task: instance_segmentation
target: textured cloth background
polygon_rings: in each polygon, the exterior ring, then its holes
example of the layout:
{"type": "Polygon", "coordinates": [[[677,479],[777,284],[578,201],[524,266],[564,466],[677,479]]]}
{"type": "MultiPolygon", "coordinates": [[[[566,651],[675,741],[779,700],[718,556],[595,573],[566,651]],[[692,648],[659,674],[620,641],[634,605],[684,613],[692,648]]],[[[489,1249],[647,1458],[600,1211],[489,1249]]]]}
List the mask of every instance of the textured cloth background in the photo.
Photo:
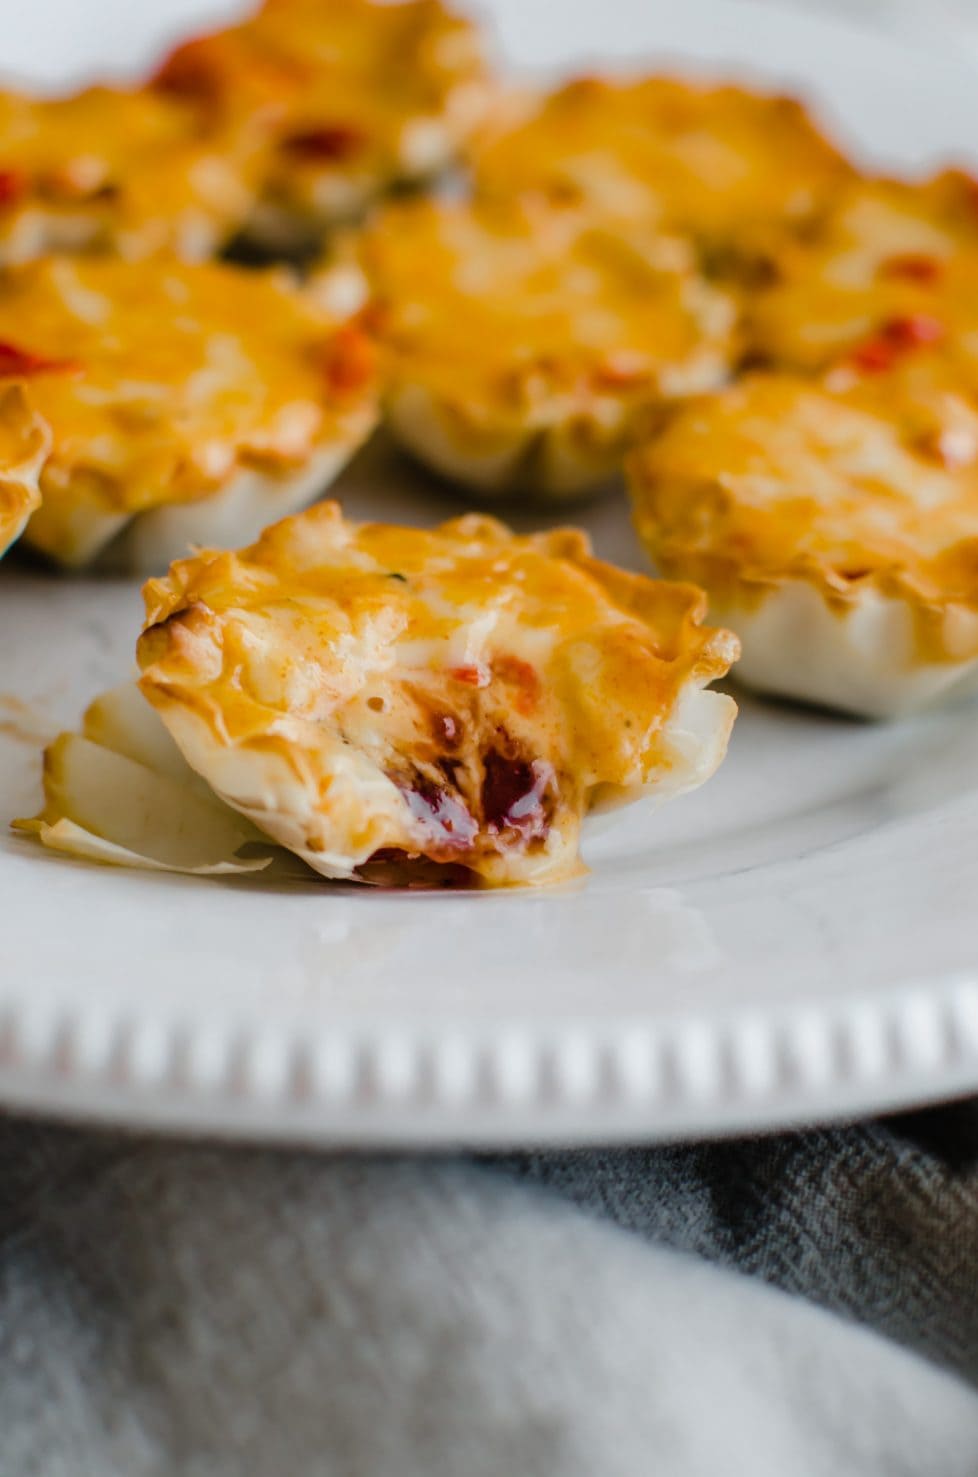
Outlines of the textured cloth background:
{"type": "Polygon", "coordinates": [[[978,1112],[968,1107],[895,1124],[709,1146],[444,1160],[350,1157],[169,1144],[0,1119],[0,1472],[5,1477],[579,1477],[737,1477],[975,1477],[978,1466],[978,1236],[978,1112]]]}

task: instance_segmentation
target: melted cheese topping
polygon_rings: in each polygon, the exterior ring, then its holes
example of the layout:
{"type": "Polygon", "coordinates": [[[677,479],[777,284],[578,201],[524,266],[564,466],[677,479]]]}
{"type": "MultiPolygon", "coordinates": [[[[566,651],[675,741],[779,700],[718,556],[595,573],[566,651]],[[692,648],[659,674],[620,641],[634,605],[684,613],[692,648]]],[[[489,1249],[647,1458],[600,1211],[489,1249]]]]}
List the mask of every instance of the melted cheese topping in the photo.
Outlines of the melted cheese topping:
{"type": "Polygon", "coordinates": [[[165,251],[192,258],[211,255],[247,214],[253,198],[251,176],[254,166],[245,149],[226,135],[212,134],[192,107],[146,92],[94,87],[63,98],[37,99],[10,92],[0,93],[0,261],[21,262],[54,250],[113,250],[132,257],[165,251]]]}
{"type": "Polygon", "coordinates": [[[655,560],[668,573],[700,581],[724,610],[739,601],[757,602],[788,581],[807,581],[842,615],[868,592],[909,602],[917,619],[920,656],[928,660],[957,658],[956,611],[978,608],[978,403],[962,390],[953,366],[935,355],[888,374],[863,377],[838,390],[786,375],[759,375],[683,409],[659,440],[636,454],[631,467],[637,527],[655,560]]]}
{"type": "Polygon", "coordinates": [[[969,338],[978,345],[978,183],[963,173],[947,172],[919,184],[880,179],[859,180],[850,184],[807,243],[786,243],[778,261],[774,285],[754,298],[749,309],[749,334],[755,354],[780,365],[817,370],[849,355],[866,368],[885,367],[901,348],[912,348],[914,325],[924,337],[969,338]],[[900,325],[904,325],[903,344],[893,341],[900,325]]]}
{"type": "Polygon", "coordinates": [[[360,241],[360,258],[374,295],[378,332],[386,353],[390,388],[421,384],[474,427],[536,427],[589,420],[615,426],[664,397],[709,387],[723,379],[732,353],[734,305],[727,295],[707,286],[695,270],[685,243],[634,227],[610,232],[571,210],[528,201],[474,205],[419,202],[387,209],[360,241]]]}
{"type": "Polygon", "coordinates": [[[791,99],[757,94],[732,86],[705,86],[659,76],[627,81],[585,76],[542,98],[523,120],[504,128],[481,149],[476,158],[477,188],[495,195],[535,189],[560,199],[581,200],[619,216],[648,216],[719,241],[776,222],[803,222],[821,207],[851,168],[819,132],[803,108],[791,99]]]}
{"type": "Polygon", "coordinates": [[[43,505],[28,529],[28,540],[57,558],[70,559],[75,523],[89,509],[131,513],[162,504],[203,498],[225,486],[244,467],[282,474],[300,467],[323,447],[362,440],[373,424],[374,378],[370,346],[354,328],[340,327],[317,303],[280,274],[247,272],[219,264],[137,263],[105,258],[61,258],[31,264],[0,274],[0,375],[29,377],[32,402],[52,432],[52,449],[42,474],[43,505]]]}
{"type": "Polygon", "coordinates": [[[0,387],[0,556],[23,530],[30,515],[40,503],[39,474],[50,443],[48,429],[31,407],[20,384],[13,383],[0,387]]]}
{"type": "Polygon", "coordinates": [[[344,214],[396,178],[421,176],[445,165],[484,111],[487,98],[487,75],[478,32],[471,23],[451,13],[437,0],[404,0],[394,4],[371,0],[269,0],[245,23],[182,45],[159,72],[158,85],[168,91],[206,101],[224,118],[246,128],[257,124],[266,139],[265,194],[271,201],[327,219],[344,214]]]}
{"type": "MultiPolygon", "coordinates": [[[[738,651],[729,633],[701,628],[704,603],[699,591],[626,574],[591,558],[585,536],[571,529],[518,538],[493,519],[471,515],[431,531],[345,523],[336,504],[321,504],[266,531],[257,544],[238,553],[202,553],[146,587],[147,626],[138,648],[143,689],[191,764],[225,800],[328,875],[346,875],[387,855],[467,869],[490,883],[550,880],[576,871],[580,818],[593,801],[659,784],[668,791],[682,765],[665,732],[682,698],[725,672],[738,651]]],[[[706,694],[719,707],[711,768],[721,759],[734,710],[728,698],[706,694]]]]}

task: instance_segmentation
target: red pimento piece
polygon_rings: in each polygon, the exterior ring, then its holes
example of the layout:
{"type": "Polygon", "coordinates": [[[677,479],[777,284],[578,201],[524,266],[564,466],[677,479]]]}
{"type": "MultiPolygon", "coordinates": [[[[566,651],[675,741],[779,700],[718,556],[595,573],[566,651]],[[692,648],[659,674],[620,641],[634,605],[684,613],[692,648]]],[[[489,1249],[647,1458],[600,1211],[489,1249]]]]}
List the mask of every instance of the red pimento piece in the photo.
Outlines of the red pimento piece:
{"type": "Polygon", "coordinates": [[[907,253],[886,258],[880,265],[880,275],[886,278],[896,278],[923,284],[932,284],[940,278],[943,272],[943,265],[939,259],[923,254],[907,253]]]}
{"type": "Polygon", "coordinates": [[[0,341],[0,378],[19,378],[35,374],[50,372],[75,372],[79,367],[75,361],[53,359],[7,342],[0,341]]]}
{"type": "Polygon", "coordinates": [[[12,168],[0,169],[0,208],[16,203],[26,193],[26,179],[22,171],[12,168]]]}
{"type": "Polygon", "coordinates": [[[467,665],[449,669],[449,675],[456,681],[478,688],[483,688],[489,684],[490,677],[485,668],[474,665],[467,665]]]}
{"type": "Polygon", "coordinates": [[[944,325],[937,319],[924,313],[890,319],[883,325],[882,335],[897,348],[909,348],[939,342],[945,335],[944,325]]]}
{"type": "Polygon", "coordinates": [[[355,393],[366,387],[373,379],[376,373],[377,357],[375,347],[371,339],[354,324],[350,323],[340,328],[327,347],[325,369],[330,388],[339,395],[355,393]]]}
{"type": "Polygon", "coordinates": [[[524,715],[531,713],[537,705],[540,694],[540,678],[535,668],[529,663],[511,654],[504,654],[495,658],[493,662],[493,674],[512,689],[512,701],[515,708],[524,715]]]}
{"type": "Polygon", "coordinates": [[[350,125],[339,123],[297,130],[284,136],[281,140],[281,147],[290,154],[300,159],[328,163],[345,161],[360,151],[366,143],[366,135],[362,130],[350,125]]]}
{"type": "Polygon", "coordinates": [[[891,319],[884,323],[877,334],[856,347],[850,356],[850,361],[855,368],[868,373],[882,372],[891,368],[896,361],[912,350],[939,342],[944,336],[944,326],[940,321],[926,314],[916,314],[891,319]]]}

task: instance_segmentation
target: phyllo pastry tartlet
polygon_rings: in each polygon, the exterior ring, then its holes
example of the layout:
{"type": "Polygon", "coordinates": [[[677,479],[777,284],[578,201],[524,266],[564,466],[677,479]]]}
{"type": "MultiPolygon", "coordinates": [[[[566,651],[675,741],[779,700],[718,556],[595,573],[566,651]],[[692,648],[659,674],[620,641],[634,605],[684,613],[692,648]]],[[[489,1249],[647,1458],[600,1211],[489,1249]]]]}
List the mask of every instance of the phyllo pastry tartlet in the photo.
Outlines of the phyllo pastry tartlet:
{"type": "Polygon", "coordinates": [[[39,476],[50,443],[49,430],[30,405],[21,386],[15,382],[0,386],[0,557],[20,535],[40,501],[39,476]]]}
{"type": "Polygon", "coordinates": [[[254,198],[254,172],[257,162],[243,139],[215,132],[197,108],[146,91],[93,87],[69,96],[37,99],[9,91],[0,93],[0,264],[19,263],[51,252],[104,251],[134,257],[166,252],[189,260],[213,256],[249,214],[254,198]]]}
{"type": "Polygon", "coordinates": [[[664,434],[631,459],[635,520],[656,566],[669,576],[694,580],[708,591],[711,615],[736,631],[744,644],[738,677],[764,691],[877,717],[893,715],[971,688],[978,677],[978,411],[954,364],[930,355],[887,373],[858,377],[843,390],[784,373],[759,374],[682,409],[664,434]]]}
{"type": "Polygon", "coordinates": [[[525,107],[521,115],[488,133],[475,155],[476,188],[485,193],[505,195],[532,189],[564,201],[581,201],[614,216],[652,216],[667,226],[689,231],[718,266],[752,246],[774,225],[802,226],[818,214],[852,168],[819,131],[801,104],[789,98],[762,94],[731,85],[711,85],[658,76],[633,79],[594,76],[577,79],[525,107]]]}
{"type": "Polygon", "coordinates": [[[253,546],[234,553],[202,552],[146,586],[147,623],[138,645],[140,687],[207,790],[325,877],[403,882],[460,877],[491,885],[552,882],[578,873],[580,823],[589,810],[685,792],[711,775],[724,755],[736,708],[730,697],[705,689],[738,655],[734,636],[701,625],[705,604],[701,591],[622,572],[593,558],[584,535],[569,528],[520,538],[494,520],[472,514],[430,530],[345,522],[337,505],[328,502],[273,526],[253,546]]]}
{"type": "Polygon", "coordinates": [[[721,383],[733,355],[735,307],[730,297],[702,280],[687,243],[635,225],[608,230],[574,210],[526,199],[475,204],[417,201],[386,208],[359,241],[359,261],[373,299],[371,313],[384,354],[386,414],[393,431],[405,445],[438,471],[485,492],[508,491],[556,498],[588,491],[618,469],[624,449],[647,430],[665,401],[721,383]]]}
{"type": "Polygon", "coordinates": [[[281,274],[248,272],[221,264],[68,257],[38,261],[0,273],[0,377],[25,380],[34,407],[50,429],[51,448],[41,474],[42,503],[27,525],[23,542],[64,566],[83,566],[101,555],[116,568],[158,571],[195,542],[226,544],[253,537],[271,517],[293,511],[321,493],[372,428],[375,417],[374,367],[370,342],[352,325],[338,323],[320,303],[281,274]]]}
{"type": "Polygon", "coordinates": [[[183,44],[166,60],[157,77],[158,89],[207,105],[215,119],[251,134],[257,125],[264,137],[263,195],[248,232],[254,238],[283,249],[303,245],[332,223],[359,215],[365,205],[393,185],[431,177],[449,166],[486,109],[491,92],[480,36],[474,25],[434,0],[266,0],[256,14],[239,25],[183,44]]]}
{"type": "Polygon", "coordinates": [[[771,366],[817,371],[843,361],[856,370],[871,373],[887,369],[913,349],[947,338],[978,337],[978,182],[962,172],[948,171],[919,183],[869,178],[850,181],[805,241],[784,241],[769,284],[751,298],[747,314],[748,348],[755,359],[771,366]]]}

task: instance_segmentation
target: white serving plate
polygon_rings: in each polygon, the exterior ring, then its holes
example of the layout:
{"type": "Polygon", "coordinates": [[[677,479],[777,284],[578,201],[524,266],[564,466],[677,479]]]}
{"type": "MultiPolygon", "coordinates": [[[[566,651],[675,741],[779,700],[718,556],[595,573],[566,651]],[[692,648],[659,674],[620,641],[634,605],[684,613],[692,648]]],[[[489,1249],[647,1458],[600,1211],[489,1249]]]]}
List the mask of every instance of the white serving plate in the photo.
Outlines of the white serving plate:
{"type": "MultiPolygon", "coordinates": [[[[584,886],[538,894],[392,895],[345,887],[205,880],[112,871],[48,854],[0,833],[0,1100],[53,1112],[229,1134],[340,1143],[515,1143],[658,1138],[769,1127],[897,1107],[978,1089],[978,760],[978,708],[971,706],[881,729],[744,699],[727,763],[707,788],[652,815],[633,810],[587,846],[592,875],[584,886]]],[[[961,156],[978,126],[975,75],[962,55],[740,0],[499,1],[491,7],[504,53],[525,66],[577,66],[600,57],[689,59],[740,75],[801,85],[866,153],[898,166],[961,156]]],[[[88,698],[129,671],[139,606],[136,583],[57,579],[8,563],[0,572],[0,818],[32,813],[39,795],[38,738],[74,722],[88,698]]],[[[423,522],[452,514],[455,501],[379,446],[361,458],[341,486],[349,513],[423,522]]],[[[32,70],[35,26],[63,47],[59,68],[94,64],[94,2],[72,35],[73,0],[43,0],[7,18],[9,64],[32,70]]],[[[193,6],[170,0],[152,16],[102,0],[103,9],[126,19],[113,32],[113,65],[142,54],[193,6]]],[[[641,566],[620,493],[584,513],[600,553],[641,566]]]]}

